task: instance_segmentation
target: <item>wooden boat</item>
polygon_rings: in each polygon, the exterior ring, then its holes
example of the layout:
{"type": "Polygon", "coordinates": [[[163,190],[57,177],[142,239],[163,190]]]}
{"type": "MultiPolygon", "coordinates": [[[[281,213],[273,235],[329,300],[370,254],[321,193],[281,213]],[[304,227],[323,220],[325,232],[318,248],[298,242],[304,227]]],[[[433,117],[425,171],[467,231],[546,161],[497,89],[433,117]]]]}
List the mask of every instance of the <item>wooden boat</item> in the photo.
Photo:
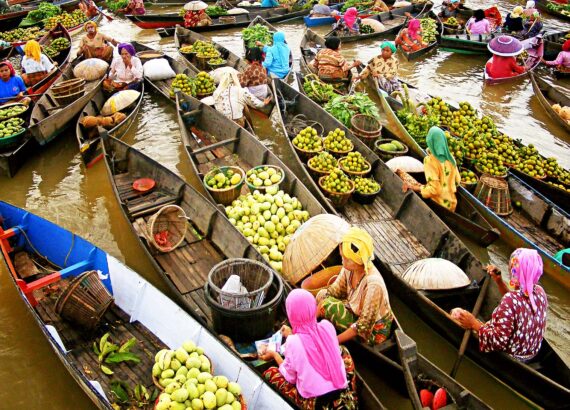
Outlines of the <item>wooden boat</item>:
{"type": "MultiPolygon", "coordinates": [[[[375,240],[375,261],[392,293],[396,293],[406,304],[456,347],[461,343],[464,331],[449,315],[451,308],[458,307],[471,311],[480,292],[482,283],[487,276],[480,261],[418,196],[410,192],[402,193],[402,180],[397,176],[349,130],[310,99],[281,81],[275,81],[285,124],[296,114],[301,113],[323,125],[325,133],[338,128],[344,130],[359,152],[372,164],[372,176],[384,185],[372,205],[359,205],[351,199],[340,213],[349,223],[358,225],[369,232],[375,240]],[[469,277],[471,284],[464,288],[445,291],[421,291],[413,288],[400,276],[413,262],[430,257],[445,258],[460,267],[469,277]]],[[[529,364],[522,363],[503,353],[481,353],[476,339],[472,337],[465,354],[509,385],[540,405],[549,408],[554,408],[567,405],[570,398],[570,370],[545,339],[542,344],[540,354],[529,364]],[[530,382],[534,389],[527,389],[530,382]]],[[[489,288],[483,300],[479,316],[483,320],[488,320],[502,297],[494,286],[489,288]]],[[[312,182],[312,191],[318,189],[313,178],[304,178],[312,182]]],[[[328,201],[320,195],[318,199],[325,205],[328,201]]],[[[294,157],[298,157],[292,149],[294,157]]]]}
{"type": "MultiPolygon", "coordinates": [[[[101,87],[94,95],[80,113],[76,126],[76,136],[81,156],[85,165],[90,168],[103,158],[103,153],[100,141],[100,136],[101,130],[96,128],[88,130],[83,127],[82,122],[83,118],[87,116],[98,116],[104,104],[108,98],[101,87]]],[[[139,99],[129,107],[126,110],[127,117],[120,123],[108,131],[108,134],[116,138],[121,138],[129,129],[133,123],[139,111],[144,95],[144,82],[141,83],[139,99]]]]}
{"type": "Polygon", "coordinates": [[[570,107],[570,98],[567,93],[549,83],[540,77],[531,73],[530,76],[534,92],[539,101],[550,117],[568,132],[567,137],[570,142],[570,124],[557,114],[552,107],[552,105],[557,104],[563,107],[570,107]]]}
{"type": "MultiPolygon", "coordinates": [[[[309,28],[314,27],[327,25],[331,25],[337,21],[333,16],[328,16],[314,17],[311,15],[310,15],[303,17],[305,26],[309,28]]],[[[330,6],[330,10],[339,10],[343,3],[338,4],[330,6]]],[[[361,18],[365,18],[369,16],[367,13],[365,16],[360,16],[361,18]]]]}
{"type": "Polygon", "coordinates": [[[570,214],[570,191],[561,188],[548,181],[540,180],[530,176],[527,174],[513,168],[508,171],[510,173],[527,185],[534,191],[539,193],[565,212],[570,214]]]}
{"type": "Polygon", "coordinates": [[[20,23],[27,15],[33,8],[24,8],[21,10],[0,14],[0,24],[2,27],[3,31],[6,31],[17,28],[20,23]]]}
{"type": "MultiPolygon", "coordinates": [[[[212,18],[213,22],[210,26],[195,27],[191,28],[196,32],[203,32],[245,27],[258,15],[261,16],[271,23],[281,22],[287,20],[291,20],[302,17],[310,12],[308,9],[294,12],[289,12],[285,9],[280,8],[273,10],[267,10],[253,11],[247,14],[235,15],[235,22],[225,22],[223,17],[212,18]]],[[[162,36],[173,35],[175,26],[184,24],[183,18],[177,13],[166,13],[164,14],[126,15],[125,17],[142,29],[172,29],[160,35],[162,36]]]]}
{"type": "MultiPolygon", "coordinates": [[[[223,258],[236,257],[246,257],[254,260],[265,261],[262,257],[229,221],[214,203],[208,201],[177,175],[133,148],[115,139],[105,139],[104,143],[108,168],[118,198],[122,198],[122,208],[134,229],[144,249],[156,268],[179,298],[183,306],[203,318],[208,325],[212,325],[210,313],[205,304],[201,283],[206,282],[206,274],[212,265],[223,258]],[[146,202],[149,207],[160,198],[164,201],[172,200],[184,209],[199,240],[187,237],[187,242],[180,251],[176,249],[167,255],[154,252],[140,235],[140,228],[144,223],[144,211],[135,211],[142,206],[141,200],[131,205],[124,199],[128,197],[128,180],[150,174],[157,183],[154,195],[150,195],[146,202]],[[181,266],[195,266],[184,262],[190,256],[200,261],[200,266],[189,271],[181,266]]],[[[456,400],[459,408],[488,409],[486,405],[454,381],[442,383],[437,367],[413,350],[413,346],[400,347],[395,337],[382,346],[382,353],[374,352],[375,363],[382,363],[385,375],[394,370],[400,378],[404,369],[398,363],[399,349],[411,358],[416,357],[423,365],[422,369],[424,377],[442,384],[456,400]]],[[[365,409],[385,409],[365,381],[361,380],[363,386],[359,392],[359,405],[365,409]]],[[[235,127],[234,132],[245,138],[245,131],[235,127]]],[[[294,189],[298,186],[306,190],[300,183],[294,184],[286,183],[294,189]]],[[[251,144],[261,145],[250,135],[251,144]]],[[[417,392],[415,382],[412,388],[417,401],[417,392]]],[[[274,157],[271,152],[266,151],[268,158],[274,157]]],[[[208,125],[198,120],[200,127],[208,125]]],[[[319,209],[321,205],[315,204],[312,208],[319,209]]],[[[305,197],[310,201],[317,202],[314,198],[305,197]]],[[[303,205],[307,208],[311,208],[306,201],[303,205]]],[[[417,379],[411,373],[408,378],[417,379]]]]}
{"type": "MultiPolygon", "coordinates": [[[[523,247],[535,249],[541,254],[544,262],[544,273],[550,276],[565,287],[570,289],[570,270],[559,263],[552,256],[560,250],[568,247],[568,234],[566,226],[570,227],[570,215],[527,185],[511,173],[508,177],[511,198],[513,202],[521,201],[521,209],[514,207],[512,214],[504,217],[499,216],[481,202],[463,187],[459,187],[458,192],[463,192],[472,207],[488,221],[490,225],[499,231],[502,241],[508,245],[510,251],[523,247]]],[[[396,116],[395,110],[399,109],[395,100],[386,98],[380,93],[382,107],[389,120],[397,128],[393,130],[401,141],[408,146],[410,150],[420,158],[426,156],[425,152],[409,134],[396,116]]]]}
{"type": "Polygon", "coordinates": [[[64,70],[59,80],[53,83],[51,87],[46,91],[34,106],[31,116],[29,130],[40,145],[47,144],[65,130],[71,122],[100,89],[103,79],[92,81],[88,81],[84,84],[85,89],[84,93],[72,102],[66,105],[59,105],[53,94],[52,89],[63,81],[74,79],[73,69],[75,64],[70,62],[64,70]]]}
{"type": "MultiPolygon", "coordinates": [[[[485,66],[483,70],[484,72],[484,79],[485,83],[491,85],[512,81],[523,78],[529,75],[540,63],[544,53],[544,43],[540,37],[536,37],[531,39],[523,40],[522,42],[528,55],[524,60],[525,71],[522,73],[511,77],[495,78],[491,77],[485,66]]],[[[492,61],[493,57],[488,60],[487,64],[492,61]]]]}
{"type": "Polygon", "coordinates": [[[563,12],[548,7],[548,4],[551,3],[549,0],[537,0],[536,3],[536,7],[540,10],[556,17],[563,20],[570,21],[570,15],[562,13],[563,12]]]}
{"type": "Polygon", "coordinates": [[[391,10],[391,11],[369,16],[368,19],[376,20],[383,24],[385,28],[383,31],[365,34],[357,34],[353,35],[340,33],[334,29],[328,33],[325,37],[337,37],[341,38],[342,43],[367,40],[382,37],[388,34],[397,33],[406,23],[409,18],[404,15],[408,13],[412,14],[414,18],[419,18],[430,11],[433,5],[430,1],[423,4],[415,4],[408,6],[391,10]]]}
{"type": "MultiPolygon", "coordinates": [[[[139,383],[153,391],[152,371],[154,353],[164,348],[177,349],[186,340],[191,339],[211,353],[209,357],[217,374],[223,374],[240,383],[244,399],[250,408],[291,409],[290,405],[266,384],[262,378],[214,335],[193,315],[181,311],[178,305],[138,274],[113,257],[77,235],[33,214],[4,202],[0,202],[0,214],[4,218],[0,231],[0,243],[3,256],[14,284],[33,319],[37,323],[49,344],[70,374],[98,408],[112,410],[115,397],[111,389],[112,380],[118,379],[128,383],[131,389],[139,383]],[[92,332],[85,331],[56,314],[54,297],[62,293],[69,283],[86,271],[97,271],[104,285],[114,298],[114,302],[104,315],[100,326],[92,332]],[[112,364],[114,375],[108,376],[100,369],[98,357],[92,346],[108,331],[113,342],[118,344],[134,337],[137,342],[131,351],[139,357],[140,363],[135,365],[126,363],[112,364]],[[35,269],[35,273],[22,268],[17,260],[27,260],[35,269]],[[35,268],[34,262],[43,268],[35,268]]],[[[144,408],[152,408],[151,402],[144,408]]]]}
{"type": "MultiPolygon", "coordinates": [[[[443,33],[443,26],[440,20],[435,13],[431,10],[427,17],[435,21],[437,25],[437,32],[436,39],[431,43],[421,49],[415,51],[407,52],[403,50],[400,46],[398,48],[404,56],[409,62],[429,53],[437,47],[440,38],[443,33]]],[[[401,29],[398,35],[400,35],[401,29]]]]}
{"type": "MultiPolygon", "coordinates": [[[[547,34],[543,36],[544,46],[544,60],[554,60],[562,50],[562,45],[567,38],[566,36],[570,34],[570,30],[564,30],[566,31],[561,31],[547,34]]],[[[570,70],[560,70],[556,67],[551,67],[554,73],[557,78],[570,78],[570,70]]]]}

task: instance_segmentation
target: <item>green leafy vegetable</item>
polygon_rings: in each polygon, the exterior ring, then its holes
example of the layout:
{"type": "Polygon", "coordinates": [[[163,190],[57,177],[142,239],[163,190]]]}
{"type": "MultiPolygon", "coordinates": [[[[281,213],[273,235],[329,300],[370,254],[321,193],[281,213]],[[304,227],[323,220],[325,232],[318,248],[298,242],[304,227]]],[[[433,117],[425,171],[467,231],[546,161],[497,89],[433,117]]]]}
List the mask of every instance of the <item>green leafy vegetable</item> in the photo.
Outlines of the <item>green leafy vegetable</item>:
{"type": "Polygon", "coordinates": [[[256,46],[256,42],[259,41],[265,45],[270,45],[272,42],[272,38],[273,34],[265,25],[259,24],[243,29],[242,31],[242,38],[246,44],[247,48],[252,48],[256,46]]]}
{"type": "Polygon", "coordinates": [[[347,127],[351,127],[351,118],[357,114],[363,114],[372,116],[378,119],[380,119],[379,111],[375,103],[364,93],[356,93],[354,94],[336,96],[327,103],[324,108],[328,112],[341,122],[347,127]]]}

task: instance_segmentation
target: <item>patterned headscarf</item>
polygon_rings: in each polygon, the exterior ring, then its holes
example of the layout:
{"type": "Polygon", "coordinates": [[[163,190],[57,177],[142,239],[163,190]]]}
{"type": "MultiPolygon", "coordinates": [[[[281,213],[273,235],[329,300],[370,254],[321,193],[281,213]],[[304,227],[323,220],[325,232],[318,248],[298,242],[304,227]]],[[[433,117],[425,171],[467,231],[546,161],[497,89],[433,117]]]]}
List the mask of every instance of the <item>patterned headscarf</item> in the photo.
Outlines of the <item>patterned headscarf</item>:
{"type": "Polygon", "coordinates": [[[381,43],[380,48],[383,49],[387,47],[393,52],[391,53],[395,53],[397,50],[397,49],[394,43],[394,42],[389,41],[385,41],[381,43]]]}
{"type": "Polygon", "coordinates": [[[448,147],[447,139],[443,130],[435,126],[430,128],[426,138],[427,145],[431,154],[438,159],[439,163],[445,163],[446,160],[450,161],[456,167],[456,162],[448,147]]]}
{"type": "Polygon", "coordinates": [[[40,62],[41,58],[41,48],[40,44],[36,41],[35,40],[31,40],[26,43],[26,44],[24,48],[24,52],[26,57],[30,58],[38,62],[40,62]]]}
{"type": "Polygon", "coordinates": [[[124,48],[131,56],[133,56],[136,54],[136,51],[134,47],[129,43],[122,43],[118,45],[118,49],[119,55],[124,48]]]}
{"type": "Polygon", "coordinates": [[[543,272],[543,263],[542,259],[536,250],[525,248],[519,248],[512,253],[510,258],[509,269],[511,277],[516,279],[520,285],[521,289],[529,299],[534,312],[536,312],[537,308],[534,296],[534,287],[537,283],[543,272]]]}
{"type": "Polygon", "coordinates": [[[421,20],[415,19],[411,19],[409,23],[408,24],[408,34],[409,32],[411,38],[413,38],[417,37],[419,31],[421,26],[420,21],[421,20]]]}
{"type": "Polygon", "coordinates": [[[368,274],[372,268],[372,262],[374,258],[374,251],[373,240],[369,233],[362,229],[352,226],[342,238],[341,247],[343,255],[347,258],[360,265],[364,265],[365,272],[368,274]],[[356,252],[352,250],[353,245],[357,250],[356,252]]]}
{"type": "Polygon", "coordinates": [[[2,66],[6,66],[9,68],[10,72],[10,76],[13,77],[16,75],[16,72],[12,64],[12,63],[7,60],[5,60],[0,62],[0,67],[2,66]]]}
{"type": "Polygon", "coordinates": [[[84,25],[84,31],[87,31],[88,27],[91,25],[95,28],[95,32],[97,32],[98,28],[98,26],[96,22],[92,21],[87,21],[84,25]]]}
{"type": "Polygon", "coordinates": [[[241,98],[243,91],[238,77],[235,71],[227,71],[222,74],[219,85],[216,89],[213,94],[213,98],[216,104],[222,104],[225,98],[225,91],[233,86],[235,86],[239,94],[238,97],[241,98]]]}

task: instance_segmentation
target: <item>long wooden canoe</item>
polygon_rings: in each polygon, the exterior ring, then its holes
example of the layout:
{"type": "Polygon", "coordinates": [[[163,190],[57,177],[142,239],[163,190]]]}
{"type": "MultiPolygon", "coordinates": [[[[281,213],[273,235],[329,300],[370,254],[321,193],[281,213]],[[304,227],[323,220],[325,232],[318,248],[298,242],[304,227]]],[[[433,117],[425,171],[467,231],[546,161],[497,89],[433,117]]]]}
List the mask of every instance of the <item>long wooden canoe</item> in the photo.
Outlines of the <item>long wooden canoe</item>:
{"type": "MultiPolygon", "coordinates": [[[[429,53],[437,47],[441,37],[443,33],[443,26],[439,18],[432,9],[428,14],[425,18],[429,18],[435,21],[437,26],[437,30],[436,39],[430,43],[426,46],[416,51],[408,52],[404,51],[401,47],[397,47],[408,61],[412,61],[421,57],[429,53]]],[[[399,35],[401,31],[397,34],[399,35]]]]}
{"type": "Polygon", "coordinates": [[[561,12],[556,10],[550,9],[549,9],[547,5],[551,2],[548,0],[537,0],[536,3],[537,8],[546,13],[554,16],[558,18],[563,20],[570,21],[570,15],[566,14],[564,14],[561,12]]]}
{"type": "Polygon", "coordinates": [[[513,168],[509,169],[509,174],[513,175],[524,183],[556,205],[561,209],[570,214],[570,192],[566,189],[562,189],[551,182],[540,180],[530,176],[527,174],[513,168]]]}
{"type": "MultiPolygon", "coordinates": [[[[509,247],[511,251],[521,247],[536,249],[542,256],[544,263],[544,272],[565,287],[570,289],[570,269],[563,266],[552,257],[560,250],[568,247],[569,241],[570,215],[527,185],[511,173],[508,178],[512,202],[520,201],[523,206],[519,209],[514,207],[512,215],[504,217],[498,216],[464,188],[460,187],[458,192],[463,192],[473,207],[495,228],[500,232],[501,238],[509,247]]],[[[389,119],[390,123],[396,125],[394,131],[400,140],[408,146],[410,150],[421,158],[425,156],[425,152],[409,134],[399,120],[395,113],[400,105],[394,99],[386,98],[380,91],[379,95],[382,107],[389,119]]]]}
{"type": "MultiPolygon", "coordinates": [[[[3,256],[13,282],[33,319],[37,323],[49,344],[70,374],[98,408],[112,410],[115,397],[111,390],[111,381],[118,379],[128,383],[131,388],[140,383],[150,391],[155,390],[152,379],[152,367],[154,363],[154,353],[164,348],[177,349],[186,340],[191,339],[210,353],[209,357],[217,374],[223,374],[240,384],[245,399],[249,408],[291,409],[290,405],[266,384],[261,377],[215,336],[192,314],[181,312],[178,305],[138,274],[113,257],[77,235],[33,214],[4,202],[0,202],[0,214],[4,218],[0,230],[0,244],[3,256]],[[100,326],[94,332],[87,332],[60,317],[55,310],[55,296],[61,294],[71,280],[88,271],[97,271],[100,279],[114,298],[114,302],[104,315],[100,326]],[[93,347],[107,331],[114,343],[119,344],[133,337],[138,341],[131,351],[142,360],[136,365],[124,363],[109,365],[115,373],[110,376],[103,373],[93,347]],[[27,259],[36,269],[32,277],[29,270],[19,269],[18,259],[27,259]],[[59,268],[49,266],[46,260],[63,267],[59,268]],[[37,263],[46,269],[37,269],[32,260],[37,263]]],[[[152,408],[153,404],[149,403],[145,408],[152,408]]]]}
{"type": "MultiPolygon", "coordinates": [[[[368,231],[374,239],[376,257],[375,262],[381,271],[390,291],[396,294],[414,311],[455,346],[459,346],[465,332],[451,317],[450,310],[456,306],[471,311],[481,289],[482,282],[487,276],[480,261],[419,197],[410,192],[402,193],[402,181],[371,151],[342,124],[307,97],[281,81],[275,81],[283,112],[283,120],[285,124],[294,116],[301,113],[323,125],[325,134],[337,128],[344,130],[359,152],[372,164],[372,176],[383,184],[380,194],[371,205],[359,205],[351,199],[340,213],[348,222],[359,226],[368,231]],[[471,284],[465,288],[446,291],[426,291],[413,289],[400,275],[414,262],[429,257],[445,258],[458,266],[469,276],[471,284]]],[[[540,405],[549,408],[555,408],[567,405],[570,399],[570,370],[545,339],[537,357],[527,364],[515,360],[503,353],[480,353],[477,339],[472,337],[465,354],[509,385],[540,405]],[[534,389],[528,389],[529,383],[534,389]]],[[[484,299],[479,316],[483,320],[488,320],[502,297],[496,287],[490,287],[484,299]]],[[[295,151],[291,150],[294,157],[298,159],[295,151]]],[[[312,178],[314,188],[317,183],[312,178]]]]}
{"type": "MultiPolygon", "coordinates": [[[[525,72],[510,77],[494,78],[487,72],[486,65],[483,69],[485,83],[490,85],[514,81],[528,76],[540,63],[544,53],[544,43],[540,37],[536,37],[521,41],[525,47],[528,56],[524,61],[525,72]]],[[[492,57],[488,61],[489,64],[493,57],[492,57]]]]}
{"type": "MultiPolygon", "coordinates": [[[[90,168],[103,158],[103,153],[100,141],[100,131],[97,127],[89,129],[84,128],[82,124],[83,118],[87,116],[98,116],[104,104],[108,98],[101,87],[98,91],[84,107],[79,116],[76,126],[76,137],[82,159],[85,165],[90,168]]],[[[108,131],[108,134],[117,138],[121,138],[129,129],[135,120],[141,106],[144,94],[144,81],[140,87],[140,95],[138,100],[128,109],[126,118],[120,123],[108,131]]]]}
{"type": "Polygon", "coordinates": [[[530,76],[535,95],[546,112],[559,126],[567,131],[566,138],[570,143],[570,123],[557,114],[551,106],[558,103],[561,107],[570,107],[570,98],[567,91],[565,93],[562,89],[550,84],[545,80],[539,76],[531,73],[530,76]]]}

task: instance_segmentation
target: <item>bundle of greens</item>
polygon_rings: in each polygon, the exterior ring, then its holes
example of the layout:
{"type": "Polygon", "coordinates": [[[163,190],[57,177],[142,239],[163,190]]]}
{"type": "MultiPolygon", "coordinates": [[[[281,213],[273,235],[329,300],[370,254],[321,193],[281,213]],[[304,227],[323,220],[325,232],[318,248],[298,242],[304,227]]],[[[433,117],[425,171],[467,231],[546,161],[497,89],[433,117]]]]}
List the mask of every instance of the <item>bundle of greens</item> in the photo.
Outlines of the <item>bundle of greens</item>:
{"type": "Polygon", "coordinates": [[[341,122],[347,127],[351,127],[351,118],[357,114],[363,114],[372,116],[379,120],[380,118],[379,112],[375,103],[364,93],[356,93],[354,94],[336,96],[327,103],[324,108],[328,112],[341,122]]]}
{"type": "Polygon", "coordinates": [[[115,1],[111,0],[107,0],[106,5],[107,3],[107,8],[111,11],[115,13],[117,10],[125,8],[128,4],[128,0],[119,0],[115,1]]]}
{"type": "Polygon", "coordinates": [[[256,25],[246,28],[242,31],[242,38],[248,48],[252,48],[256,46],[256,42],[259,41],[265,45],[270,45],[272,42],[272,34],[267,27],[261,24],[256,24],[256,25]]]}
{"type": "Polygon", "coordinates": [[[427,18],[420,19],[420,21],[422,32],[422,38],[425,43],[430,44],[436,41],[437,29],[437,25],[436,21],[431,18],[427,17],[427,18]]]}
{"type": "Polygon", "coordinates": [[[370,1],[354,0],[349,0],[344,3],[344,4],[341,9],[342,13],[349,9],[348,8],[352,7],[356,7],[358,11],[363,11],[369,9],[374,3],[374,1],[370,1]]]}
{"type": "Polygon", "coordinates": [[[208,16],[213,17],[217,17],[223,15],[227,15],[228,13],[226,9],[222,7],[218,6],[208,6],[205,11],[208,16]]]}
{"type": "Polygon", "coordinates": [[[30,11],[26,17],[20,22],[19,27],[25,27],[36,24],[47,18],[53,17],[62,13],[62,11],[60,7],[47,2],[41,2],[35,10],[30,11]]]}
{"type": "Polygon", "coordinates": [[[304,79],[303,88],[308,97],[314,101],[320,104],[326,103],[337,95],[335,91],[333,86],[325,83],[319,79],[317,75],[313,74],[308,74],[304,79]]]}

